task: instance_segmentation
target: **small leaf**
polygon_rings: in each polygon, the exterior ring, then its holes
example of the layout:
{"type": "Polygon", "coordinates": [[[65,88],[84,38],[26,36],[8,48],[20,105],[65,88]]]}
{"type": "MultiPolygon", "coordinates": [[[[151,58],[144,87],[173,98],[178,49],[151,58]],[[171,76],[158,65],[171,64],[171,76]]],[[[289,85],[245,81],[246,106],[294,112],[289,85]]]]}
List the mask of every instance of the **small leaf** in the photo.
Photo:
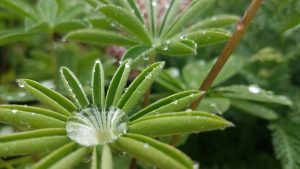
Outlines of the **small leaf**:
{"type": "Polygon", "coordinates": [[[22,129],[26,129],[45,128],[64,128],[65,126],[65,122],[52,117],[47,116],[29,111],[24,111],[16,109],[0,108],[0,121],[3,122],[7,123],[15,127],[17,127],[22,129]]]}
{"type": "Polygon", "coordinates": [[[124,112],[129,113],[131,110],[143,95],[150,87],[154,80],[158,75],[161,71],[164,65],[164,62],[158,62],[153,64],[148,67],[142,72],[140,74],[131,84],[128,88],[126,92],[122,95],[117,105],[117,107],[123,110],[124,112]]]}
{"type": "Polygon", "coordinates": [[[90,153],[91,149],[92,148],[86,147],[82,147],[71,153],[66,156],[65,156],[57,162],[52,165],[51,165],[50,169],[63,169],[61,168],[68,169],[72,169],[78,165],[82,159],[83,159],[90,153]]]}
{"type": "Polygon", "coordinates": [[[138,43],[121,35],[111,31],[102,30],[98,29],[84,29],[82,30],[77,30],[70,33],[66,35],[65,39],[68,40],[78,41],[83,42],[98,44],[109,45],[107,44],[124,45],[135,45],[138,43]]]}
{"type": "Polygon", "coordinates": [[[76,149],[76,144],[73,142],[70,143],[65,145],[54,151],[45,157],[35,164],[34,163],[33,169],[43,169],[48,168],[52,165],[66,156],[76,149]]]}
{"type": "Polygon", "coordinates": [[[19,80],[20,86],[24,86],[27,91],[29,92],[40,101],[48,106],[54,110],[67,116],[69,116],[71,111],[72,112],[75,111],[77,109],[75,105],[63,96],[53,90],[47,88],[43,86],[37,82],[31,80],[26,79],[22,80],[19,80]]]}
{"type": "Polygon", "coordinates": [[[104,169],[113,169],[113,165],[112,156],[110,149],[111,148],[107,145],[104,145],[102,151],[101,164],[101,168],[104,169]]]}
{"type": "Polygon", "coordinates": [[[103,6],[105,7],[101,7],[100,10],[106,17],[112,20],[120,25],[127,31],[133,34],[134,35],[143,42],[148,45],[152,44],[151,43],[151,40],[149,35],[147,31],[143,25],[139,20],[139,19],[135,17],[132,13],[123,9],[119,7],[113,6],[103,6]]]}
{"type": "Polygon", "coordinates": [[[103,66],[100,60],[96,60],[95,65],[94,63],[92,78],[91,83],[92,81],[92,91],[93,103],[95,104],[104,106],[105,96],[105,82],[104,71],[103,66]]]}
{"type": "Polygon", "coordinates": [[[161,35],[165,34],[168,29],[172,26],[171,23],[173,21],[174,21],[176,16],[177,16],[179,8],[180,8],[182,1],[180,0],[171,0],[169,4],[169,7],[166,12],[164,17],[163,18],[162,24],[160,30],[160,35],[161,35]]]}
{"type": "Polygon", "coordinates": [[[198,107],[197,110],[202,111],[218,114],[222,114],[229,109],[230,104],[230,100],[226,98],[214,98],[216,97],[208,98],[210,97],[206,97],[204,98],[203,98],[198,107]]]}
{"type": "Polygon", "coordinates": [[[34,33],[32,32],[27,32],[23,30],[17,29],[13,30],[9,30],[1,31],[0,34],[0,45],[4,45],[10,43],[23,40],[24,39],[26,39],[34,35],[34,33]]]}
{"type": "Polygon", "coordinates": [[[159,168],[168,169],[193,169],[193,162],[184,154],[175,148],[169,145],[160,142],[151,138],[140,135],[132,134],[127,134],[119,138],[113,145],[115,147],[120,150],[128,153],[139,159],[153,164],[159,168]]]}
{"type": "Polygon", "coordinates": [[[291,100],[289,99],[285,96],[280,96],[274,95],[271,91],[267,91],[255,85],[246,86],[244,85],[234,85],[226,87],[221,87],[216,89],[217,92],[220,92],[221,95],[226,97],[238,99],[249,100],[260,102],[264,102],[281,104],[284,105],[291,106],[292,104],[291,100]]]}
{"type": "Polygon", "coordinates": [[[63,66],[60,70],[61,76],[65,87],[74,101],[78,107],[83,107],[88,105],[89,103],[89,102],[83,89],[81,84],[73,72],[71,72],[68,68],[64,67],[63,66]]]}
{"type": "Polygon", "coordinates": [[[150,57],[148,56],[156,49],[149,46],[140,45],[134,46],[127,50],[127,51],[123,57],[122,58],[123,62],[124,61],[128,59],[132,59],[134,63],[135,62],[140,59],[142,58],[146,59],[150,57]]]}
{"type": "Polygon", "coordinates": [[[46,116],[54,118],[62,121],[66,121],[67,119],[67,117],[66,116],[53,111],[41,108],[29,106],[17,105],[0,105],[0,108],[2,108],[18,110],[29,112],[35,113],[46,116]]]}
{"type": "Polygon", "coordinates": [[[128,132],[150,136],[152,137],[168,135],[183,134],[195,133],[214,130],[219,129],[223,129],[234,125],[230,122],[229,122],[222,118],[210,113],[200,112],[180,112],[176,113],[167,113],[142,117],[130,123],[128,132]]]}
{"type": "Polygon", "coordinates": [[[126,85],[131,67],[131,60],[127,60],[121,64],[115,73],[110,83],[107,94],[106,99],[106,106],[116,106],[124,90],[125,85],[126,85]]]}
{"type": "Polygon", "coordinates": [[[159,49],[158,47],[158,53],[169,56],[183,56],[196,55],[197,52],[196,49],[197,46],[191,41],[188,41],[194,44],[191,46],[186,44],[188,42],[174,41],[166,41],[165,45],[164,43],[159,49]]]}
{"type": "Polygon", "coordinates": [[[185,108],[194,101],[201,96],[202,93],[198,91],[192,90],[190,91],[186,91],[175,94],[165,98],[157,101],[148,106],[136,113],[131,116],[130,119],[133,120],[137,119],[145,115],[152,115],[170,112],[175,112],[183,109],[184,108],[185,108]]]}
{"type": "Polygon", "coordinates": [[[86,25],[79,21],[66,21],[68,22],[63,22],[55,25],[53,29],[54,32],[64,33],[68,33],[68,32],[76,30],[85,28],[86,26],[86,25]]]}
{"type": "Polygon", "coordinates": [[[186,25],[189,22],[193,19],[196,19],[214,4],[214,0],[196,0],[198,1],[193,1],[188,8],[170,27],[166,34],[166,36],[162,36],[168,38],[173,36],[183,29],[186,25]]]}
{"type": "Polygon", "coordinates": [[[0,139],[1,140],[0,145],[0,157],[9,157],[19,155],[30,154],[43,153],[45,152],[54,150],[70,141],[68,137],[66,136],[65,135],[65,131],[61,129],[59,129],[56,133],[55,131],[50,133],[48,128],[43,130],[39,130],[21,133],[5,136],[1,136],[0,139]]]}
{"type": "Polygon", "coordinates": [[[233,99],[231,103],[232,106],[239,109],[244,111],[245,112],[260,118],[267,120],[274,120],[278,118],[278,115],[273,110],[261,105],[245,101],[233,99]]]}
{"type": "MultiPolygon", "coordinates": [[[[126,0],[129,5],[134,12],[134,13],[139,20],[143,23],[143,18],[141,13],[138,7],[137,6],[137,2],[136,4],[135,0],[126,0]]],[[[124,0],[120,0],[122,1],[124,0]]]]}
{"type": "Polygon", "coordinates": [[[188,32],[196,31],[199,30],[203,29],[218,28],[222,28],[233,24],[237,22],[240,18],[238,16],[234,15],[217,15],[219,16],[214,16],[210,18],[203,20],[193,25],[186,30],[188,32]]]}
{"type": "Polygon", "coordinates": [[[197,43],[199,47],[202,47],[217,43],[223,42],[228,40],[231,36],[231,33],[225,30],[219,29],[209,29],[207,30],[203,30],[195,32],[189,33],[186,35],[188,39],[193,41],[197,43]]]}

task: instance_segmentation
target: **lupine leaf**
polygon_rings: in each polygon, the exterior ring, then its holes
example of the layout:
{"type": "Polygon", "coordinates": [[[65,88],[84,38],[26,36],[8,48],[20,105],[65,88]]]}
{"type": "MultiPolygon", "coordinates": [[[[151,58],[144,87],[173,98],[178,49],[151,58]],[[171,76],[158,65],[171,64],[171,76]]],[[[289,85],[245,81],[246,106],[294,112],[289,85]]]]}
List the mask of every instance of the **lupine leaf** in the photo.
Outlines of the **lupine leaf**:
{"type": "Polygon", "coordinates": [[[127,134],[119,138],[113,145],[115,147],[120,150],[128,153],[139,159],[153,164],[159,168],[168,169],[193,169],[193,162],[185,155],[181,152],[175,148],[169,145],[160,142],[151,138],[140,135],[132,134],[127,134]]]}
{"type": "Polygon", "coordinates": [[[27,4],[23,2],[25,1],[17,0],[13,0],[15,1],[9,0],[1,0],[0,3],[2,6],[11,11],[17,14],[21,17],[27,16],[26,17],[34,18],[34,14],[33,9],[27,4]]]}
{"type": "Polygon", "coordinates": [[[90,153],[91,149],[92,148],[86,147],[82,147],[71,153],[66,156],[65,156],[57,162],[52,165],[49,169],[63,169],[61,168],[67,169],[71,169],[78,165],[82,159],[83,159],[90,153]]]}
{"type": "Polygon", "coordinates": [[[151,40],[149,35],[147,31],[143,25],[139,20],[139,19],[135,17],[132,13],[123,9],[119,7],[113,6],[105,6],[101,8],[100,7],[100,11],[108,18],[122,26],[125,30],[131,33],[146,44],[149,45],[151,44],[151,40]]]}
{"type": "Polygon", "coordinates": [[[0,45],[2,45],[10,43],[17,41],[18,41],[28,38],[34,34],[33,32],[27,32],[23,30],[17,29],[13,30],[9,30],[0,32],[0,45]]]}
{"type": "Polygon", "coordinates": [[[262,118],[266,120],[274,120],[278,118],[278,114],[277,116],[276,112],[269,108],[262,105],[256,104],[251,102],[239,100],[234,99],[231,101],[231,105],[234,107],[244,111],[245,112],[255,116],[258,117],[262,118]]]}
{"type": "Polygon", "coordinates": [[[218,98],[214,97],[210,98],[208,97],[204,97],[206,98],[203,98],[198,107],[197,110],[202,111],[218,114],[222,114],[229,109],[230,103],[231,103],[229,99],[225,98],[218,98]]]}
{"type": "Polygon", "coordinates": [[[112,106],[110,105],[116,106],[116,105],[120,98],[124,90],[125,85],[126,85],[131,67],[131,60],[127,60],[121,64],[115,73],[110,83],[107,94],[106,99],[106,106],[112,106]]]}
{"type": "Polygon", "coordinates": [[[21,133],[13,134],[14,135],[2,136],[0,138],[1,142],[0,143],[0,157],[7,157],[26,154],[31,154],[40,153],[48,151],[51,151],[69,142],[70,141],[66,135],[65,136],[65,131],[62,129],[54,129],[53,128],[54,132],[50,132],[48,131],[52,129],[46,129],[42,130],[39,130],[21,133]]]}
{"type": "Polygon", "coordinates": [[[150,53],[152,53],[155,49],[150,46],[140,45],[136,45],[138,46],[134,46],[128,50],[127,51],[123,57],[122,60],[132,59],[133,61],[134,62],[135,62],[141,58],[143,57],[145,59],[149,58],[150,53]]]}
{"type": "Polygon", "coordinates": [[[28,111],[24,111],[16,109],[0,108],[0,121],[7,123],[15,127],[18,127],[24,129],[46,128],[64,128],[65,126],[65,122],[52,117],[46,116],[41,114],[35,113],[28,111]]]}
{"type": "Polygon", "coordinates": [[[113,164],[111,150],[110,152],[110,147],[108,145],[104,145],[102,150],[101,163],[101,168],[104,169],[113,169],[113,164]]]}
{"type": "Polygon", "coordinates": [[[146,107],[138,112],[134,114],[129,118],[132,120],[134,120],[145,115],[151,115],[164,113],[171,112],[175,112],[183,109],[184,108],[185,108],[195,100],[201,96],[201,92],[194,90],[190,90],[192,91],[186,91],[175,94],[157,101],[146,107]]]}
{"type": "Polygon", "coordinates": [[[49,167],[55,163],[56,162],[60,160],[64,157],[66,156],[76,149],[76,144],[73,142],[70,143],[65,145],[54,151],[50,154],[45,157],[35,164],[34,163],[33,169],[44,169],[49,167]]]}
{"type": "Polygon", "coordinates": [[[264,90],[259,87],[255,85],[246,86],[244,85],[231,85],[233,86],[221,87],[216,89],[216,91],[220,92],[222,95],[226,97],[239,99],[256,101],[259,102],[263,102],[274,103],[290,106],[292,105],[291,99],[290,101],[287,97],[283,96],[274,95],[272,92],[264,90]]]}
{"type": "MultiPolygon", "coordinates": [[[[197,53],[196,48],[197,46],[193,44],[193,46],[188,45],[180,41],[166,41],[168,42],[164,44],[159,48],[158,49],[158,53],[169,56],[184,56],[195,55],[197,53]]],[[[192,42],[191,40],[190,42],[192,42]]]]}
{"type": "Polygon", "coordinates": [[[56,1],[50,0],[39,0],[37,6],[37,10],[38,8],[39,15],[37,15],[39,18],[39,20],[42,20],[47,22],[53,27],[55,23],[55,19],[58,11],[58,3],[57,5],[56,1]]]}
{"type": "Polygon", "coordinates": [[[65,87],[74,101],[77,105],[79,107],[83,107],[88,105],[89,103],[89,102],[83,89],[81,84],[77,78],[74,74],[74,73],[69,70],[68,68],[64,67],[63,66],[60,70],[62,79],[65,86],[65,87]]]}
{"type": "Polygon", "coordinates": [[[163,20],[162,23],[160,30],[160,34],[165,34],[166,30],[168,30],[171,25],[172,20],[173,21],[177,14],[181,3],[183,1],[179,0],[171,0],[170,4],[168,5],[170,5],[166,12],[163,20]]]}
{"type": "Polygon", "coordinates": [[[131,110],[143,95],[149,88],[155,79],[161,71],[164,65],[164,62],[158,62],[153,64],[148,67],[142,72],[140,74],[131,84],[126,91],[121,97],[117,105],[117,107],[121,109],[125,112],[129,113],[131,110]]]}
{"type": "Polygon", "coordinates": [[[195,133],[214,130],[219,129],[223,129],[227,127],[234,125],[230,122],[229,122],[222,118],[210,113],[200,112],[179,112],[177,113],[167,113],[142,117],[130,123],[129,128],[129,132],[139,134],[141,134],[153,137],[159,136],[179,134],[184,134],[195,133]]]}
{"type": "Polygon", "coordinates": [[[92,79],[91,81],[93,90],[92,91],[93,103],[95,104],[104,106],[105,96],[105,82],[104,71],[103,66],[100,60],[97,60],[94,65],[92,75],[92,79]]]}
{"type": "Polygon", "coordinates": [[[67,117],[66,116],[53,111],[41,108],[29,106],[17,105],[0,105],[0,108],[2,108],[18,110],[29,112],[35,113],[46,116],[54,118],[62,121],[66,121],[67,119],[67,117]]]}
{"type": "Polygon", "coordinates": [[[134,41],[119,34],[112,31],[103,30],[97,29],[84,29],[82,30],[77,30],[70,33],[66,35],[65,39],[68,40],[78,41],[83,42],[99,44],[108,45],[106,44],[125,45],[135,45],[138,43],[134,41]]]}
{"type": "Polygon", "coordinates": [[[219,16],[214,16],[211,18],[206,19],[199,22],[193,25],[186,30],[188,32],[197,31],[197,30],[213,28],[222,28],[231,25],[235,23],[239,20],[239,17],[235,15],[217,15],[219,16]]]}
{"type": "Polygon", "coordinates": [[[66,21],[68,22],[63,22],[58,24],[54,26],[53,31],[63,33],[65,33],[79,29],[82,29],[86,27],[86,25],[79,21],[66,21]]]}
{"type": "Polygon", "coordinates": [[[290,121],[282,121],[284,122],[276,123],[271,125],[270,128],[273,132],[273,146],[275,149],[275,151],[277,159],[281,160],[282,165],[284,169],[296,169],[300,168],[300,139],[299,135],[300,125],[295,123],[291,123],[290,121]]]}
{"type": "Polygon", "coordinates": [[[179,70],[175,68],[171,68],[167,70],[162,72],[158,79],[155,81],[159,84],[169,90],[175,93],[177,93],[182,91],[186,88],[184,83],[182,81],[179,76],[179,70]],[[178,76],[173,76],[176,75],[178,71],[178,76]],[[174,72],[175,70],[175,73],[174,72]]]}
{"type": "Polygon", "coordinates": [[[196,19],[202,14],[210,7],[213,5],[214,1],[215,0],[196,0],[198,1],[193,1],[188,8],[176,21],[170,27],[168,31],[164,37],[168,37],[166,38],[173,36],[185,27],[187,23],[193,19],[196,19]]]}
{"type": "Polygon", "coordinates": [[[131,8],[134,12],[134,13],[137,17],[143,24],[143,21],[144,23],[143,18],[139,9],[137,6],[137,2],[136,4],[135,0],[127,0],[128,3],[131,8]]]}
{"type": "Polygon", "coordinates": [[[209,45],[226,41],[231,37],[231,33],[225,30],[219,29],[206,29],[208,30],[203,30],[195,32],[189,33],[186,35],[188,39],[193,41],[197,43],[199,47],[203,47],[209,45]]]}
{"type": "Polygon", "coordinates": [[[53,90],[47,88],[43,86],[37,82],[31,80],[25,79],[24,80],[20,80],[21,85],[24,85],[25,89],[30,93],[36,98],[40,101],[48,106],[54,110],[65,115],[69,116],[71,111],[72,112],[75,111],[77,109],[75,105],[63,96],[53,90]]]}

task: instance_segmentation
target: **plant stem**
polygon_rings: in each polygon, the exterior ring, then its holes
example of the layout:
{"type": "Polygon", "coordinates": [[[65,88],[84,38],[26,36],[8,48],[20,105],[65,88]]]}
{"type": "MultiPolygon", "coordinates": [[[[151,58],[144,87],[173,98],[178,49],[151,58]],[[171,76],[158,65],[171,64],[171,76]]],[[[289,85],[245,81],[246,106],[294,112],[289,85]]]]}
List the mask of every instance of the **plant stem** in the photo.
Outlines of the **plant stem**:
{"type": "MultiPolygon", "coordinates": [[[[224,48],[207,76],[202,84],[199,89],[201,91],[207,91],[210,87],[216,78],[219,73],[222,69],[226,62],[229,58],[238,44],[245,33],[250,24],[259,8],[260,7],[263,0],[252,0],[251,4],[249,6],[245,12],[244,15],[236,25],[236,29],[232,36],[224,48]]],[[[177,135],[175,135],[171,138],[170,145],[176,146],[177,142],[179,141],[181,136],[177,135]]],[[[202,96],[191,104],[190,108],[194,110],[198,107],[199,104],[203,97],[203,94],[202,96]]]]}
{"type": "MultiPolygon", "coordinates": [[[[234,33],[224,48],[214,65],[207,76],[202,84],[199,89],[201,91],[207,91],[210,87],[225,64],[235,49],[251,23],[263,0],[252,0],[251,4],[245,12],[243,17],[241,19],[236,26],[236,29],[234,33]]],[[[191,105],[191,109],[196,109],[201,101],[202,97],[201,96],[198,100],[194,101],[191,105]]]]}
{"type": "Polygon", "coordinates": [[[136,169],[136,168],[137,164],[136,166],[137,162],[137,159],[136,158],[132,158],[131,163],[130,161],[129,169],[136,169]]]}

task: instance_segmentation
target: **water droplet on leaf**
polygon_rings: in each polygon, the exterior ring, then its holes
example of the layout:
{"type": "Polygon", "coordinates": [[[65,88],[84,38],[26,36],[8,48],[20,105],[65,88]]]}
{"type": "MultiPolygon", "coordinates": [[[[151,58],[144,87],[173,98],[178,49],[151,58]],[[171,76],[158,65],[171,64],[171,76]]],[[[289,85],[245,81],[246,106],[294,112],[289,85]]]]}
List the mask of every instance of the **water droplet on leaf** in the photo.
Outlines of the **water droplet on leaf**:
{"type": "Polygon", "coordinates": [[[261,92],[261,89],[256,85],[251,85],[248,87],[248,91],[252,93],[257,94],[261,92]]]}

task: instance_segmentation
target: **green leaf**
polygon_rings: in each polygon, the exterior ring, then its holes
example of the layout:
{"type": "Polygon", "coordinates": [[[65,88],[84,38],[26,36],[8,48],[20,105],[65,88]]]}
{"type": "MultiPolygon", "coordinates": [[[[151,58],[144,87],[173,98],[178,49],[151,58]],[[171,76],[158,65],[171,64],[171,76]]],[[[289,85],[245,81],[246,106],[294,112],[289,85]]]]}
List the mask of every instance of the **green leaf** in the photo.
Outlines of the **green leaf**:
{"type": "Polygon", "coordinates": [[[123,110],[124,112],[129,113],[134,106],[136,105],[139,100],[150,87],[154,80],[158,75],[161,71],[164,65],[164,62],[158,62],[153,64],[148,67],[142,72],[139,75],[131,84],[125,92],[121,97],[117,105],[117,107],[123,110]]]}
{"type": "Polygon", "coordinates": [[[208,30],[203,30],[195,32],[189,33],[186,35],[188,39],[193,41],[198,44],[199,47],[202,47],[214,44],[219,43],[226,41],[231,37],[231,33],[225,30],[219,29],[206,29],[208,30]]]}
{"type": "Polygon", "coordinates": [[[7,30],[0,32],[0,45],[4,45],[10,43],[23,40],[24,39],[28,38],[34,35],[34,33],[32,32],[27,32],[23,30],[17,29],[13,30],[7,30]]]}
{"type": "Polygon", "coordinates": [[[0,5],[9,10],[17,14],[21,17],[29,17],[33,19],[34,19],[34,12],[32,8],[27,4],[24,1],[20,0],[1,0],[0,3],[0,5]]]}
{"type": "Polygon", "coordinates": [[[7,123],[15,127],[17,127],[21,129],[25,129],[44,128],[64,128],[65,126],[65,122],[52,117],[47,116],[29,111],[24,111],[16,109],[0,108],[0,121],[7,123]]]}
{"type": "Polygon", "coordinates": [[[151,45],[151,39],[147,31],[143,25],[139,20],[139,19],[135,17],[132,13],[119,7],[113,6],[105,6],[100,8],[100,11],[108,18],[122,26],[124,29],[134,35],[143,42],[148,45],[151,45]]]}
{"type": "Polygon", "coordinates": [[[203,20],[193,25],[186,30],[187,32],[191,32],[203,29],[218,28],[222,28],[228,26],[229,26],[236,23],[240,18],[238,16],[234,15],[217,15],[219,16],[214,16],[210,18],[203,20]]]}
{"type": "Polygon", "coordinates": [[[71,153],[66,156],[65,156],[57,162],[52,165],[49,169],[63,169],[61,168],[68,169],[72,169],[79,164],[82,160],[83,159],[91,152],[91,148],[89,147],[83,147],[71,153]]]}
{"type": "Polygon", "coordinates": [[[181,41],[166,41],[166,43],[162,45],[162,46],[158,48],[158,53],[169,56],[183,56],[196,55],[197,53],[196,48],[197,46],[198,45],[191,41],[188,42],[191,42],[187,45],[188,41],[187,43],[188,40],[185,40],[185,42],[181,41]]]}
{"type": "MultiPolygon", "coordinates": [[[[214,63],[214,60],[211,61],[207,63],[203,60],[200,60],[196,62],[191,62],[185,65],[182,71],[183,77],[183,78],[188,86],[192,89],[198,89],[199,87],[203,82],[205,78],[208,74],[214,63]]],[[[245,60],[240,57],[234,56],[232,56],[227,62],[216,79],[213,83],[213,86],[219,85],[227,80],[237,73],[243,66],[244,65],[244,61],[245,60]]]]}
{"type": "Polygon", "coordinates": [[[0,157],[9,157],[19,155],[30,154],[43,153],[45,152],[54,150],[70,141],[68,137],[66,136],[65,135],[65,130],[59,129],[53,129],[54,131],[49,133],[49,129],[45,129],[43,130],[39,130],[21,133],[13,134],[14,135],[2,136],[0,138],[1,142],[0,143],[0,157]]]}
{"type": "MultiPolygon", "coordinates": [[[[67,6],[69,7],[67,9],[63,9],[63,11],[60,11],[58,16],[57,17],[56,24],[59,23],[67,22],[84,13],[85,12],[84,9],[85,11],[85,6],[81,4],[76,4],[71,7],[67,6]]],[[[61,6],[60,4],[59,7],[61,6]]]]}
{"type": "Polygon", "coordinates": [[[48,168],[52,165],[66,156],[72,152],[76,149],[76,144],[73,142],[70,143],[65,145],[54,151],[50,154],[45,157],[35,164],[33,165],[33,169],[43,169],[48,168]]]}
{"type": "Polygon", "coordinates": [[[125,85],[126,85],[131,67],[131,60],[127,60],[121,64],[115,73],[110,83],[107,94],[106,99],[106,106],[116,106],[124,90],[125,85]]]}
{"type": "Polygon", "coordinates": [[[171,27],[171,22],[175,20],[175,18],[177,15],[182,2],[181,0],[171,0],[169,4],[169,7],[166,12],[163,18],[162,24],[160,30],[160,35],[161,35],[165,34],[167,30],[171,27]]]}
{"type": "Polygon", "coordinates": [[[110,149],[111,148],[107,145],[104,145],[102,151],[101,164],[101,168],[104,169],[113,169],[113,165],[112,156],[110,149]]]}
{"type": "Polygon", "coordinates": [[[92,81],[91,79],[92,85],[92,91],[93,103],[95,104],[104,106],[105,96],[105,82],[104,71],[103,66],[100,60],[97,60],[94,65],[92,75],[92,81]]]}
{"type": "Polygon", "coordinates": [[[49,117],[51,117],[62,121],[66,121],[67,119],[67,117],[66,116],[53,111],[41,108],[33,107],[29,106],[17,105],[0,105],[0,108],[2,108],[18,110],[29,112],[30,112],[42,115],[49,117]]]}
{"type": "Polygon", "coordinates": [[[196,0],[198,1],[193,1],[188,8],[170,27],[165,36],[163,34],[163,37],[169,38],[180,32],[186,25],[189,22],[193,19],[196,19],[214,4],[214,0],[196,0]]]}
{"type": "Polygon", "coordinates": [[[184,83],[181,79],[179,75],[181,74],[177,68],[170,68],[165,71],[164,70],[156,81],[159,84],[169,90],[175,93],[181,92],[182,91],[186,88],[184,83]]]}
{"type": "Polygon", "coordinates": [[[21,87],[24,86],[26,90],[30,93],[36,98],[40,101],[48,106],[54,110],[67,116],[69,116],[71,111],[72,112],[75,111],[77,109],[75,105],[63,96],[53,90],[47,88],[43,86],[37,82],[31,80],[26,79],[20,80],[19,79],[19,83],[21,87]]]}
{"type": "Polygon", "coordinates": [[[175,94],[157,101],[148,106],[136,113],[131,116],[130,119],[133,120],[137,119],[145,115],[152,115],[165,113],[170,112],[175,112],[181,110],[185,108],[194,101],[202,95],[202,93],[198,91],[194,90],[189,90],[191,91],[186,91],[175,94]]]}
{"type": "Polygon", "coordinates": [[[149,136],[153,137],[160,136],[180,134],[184,134],[195,133],[219,129],[223,129],[234,125],[232,123],[220,117],[210,113],[200,112],[178,112],[176,113],[168,113],[153,115],[142,117],[130,123],[128,131],[132,133],[140,134],[149,136]]]}
{"type": "Polygon", "coordinates": [[[273,146],[275,149],[275,151],[277,159],[281,160],[282,165],[284,169],[296,169],[300,168],[300,136],[299,138],[300,125],[295,123],[291,123],[290,121],[284,121],[277,123],[273,124],[269,127],[273,132],[272,137],[273,135],[273,146]]]}
{"type": "Polygon", "coordinates": [[[53,29],[54,32],[64,33],[68,33],[68,32],[76,30],[85,28],[86,26],[86,25],[79,21],[66,21],[68,22],[63,22],[55,25],[53,29]]]}
{"type": "Polygon", "coordinates": [[[38,17],[41,17],[38,19],[48,22],[51,26],[52,27],[54,26],[56,17],[58,12],[58,3],[57,5],[56,1],[50,0],[39,0],[37,6],[37,7],[39,13],[38,17]]]}
{"type": "Polygon", "coordinates": [[[94,146],[93,149],[91,160],[91,165],[90,169],[98,169],[100,165],[100,163],[99,165],[100,161],[98,157],[97,146],[94,146]]]}
{"type": "Polygon", "coordinates": [[[234,85],[226,87],[221,87],[216,89],[217,92],[220,92],[221,95],[226,97],[238,99],[255,101],[260,102],[264,102],[280,104],[284,105],[291,106],[292,104],[291,100],[284,96],[280,96],[274,95],[271,91],[267,91],[263,89],[262,90],[259,86],[253,85],[248,86],[242,85],[234,85]]]}
{"type": "Polygon", "coordinates": [[[118,139],[117,141],[113,143],[113,146],[120,150],[128,153],[139,159],[147,162],[153,164],[159,168],[168,169],[193,169],[193,163],[191,159],[190,159],[184,154],[175,148],[169,145],[162,143],[151,138],[140,135],[132,134],[126,134],[118,139]]]}
{"type": "Polygon", "coordinates": [[[61,67],[60,72],[65,87],[74,101],[78,107],[83,107],[89,105],[89,102],[83,89],[81,84],[77,78],[74,74],[74,73],[69,70],[69,69],[65,67],[61,67]]]}
{"type": "Polygon", "coordinates": [[[231,103],[229,99],[225,98],[210,98],[206,97],[204,98],[203,98],[198,107],[197,110],[202,111],[218,114],[222,114],[229,109],[230,103],[231,103]]]}
{"type": "Polygon", "coordinates": [[[156,49],[150,46],[140,45],[136,45],[138,46],[134,46],[127,50],[127,51],[123,57],[122,58],[123,62],[124,61],[128,59],[132,59],[134,63],[135,62],[141,59],[142,58],[147,60],[148,59],[150,54],[156,49]]]}
{"type": "Polygon", "coordinates": [[[124,45],[135,45],[138,43],[121,35],[117,33],[110,31],[103,30],[97,29],[84,29],[82,30],[77,30],[70,33],[66,35],[65,39],[68,40],[78,41],[82,42],[98,44],[102,44],[107,45],[107,44],[124,45]]]}
{"type": "Polygon", "coordinates": [[[231,105],[234,107],[244,111],[245,112],[260,118],[267,120],[275,120],[279,117],[278,116],[272,109],[270,109],[267,107],[257,104],[246,101],[238,100],[234,99],[231,101],[231,105]]]}
{"type": "MultiPolygon", "coordinates": [[[[138,7],[137,6],[137,2],[136,4],[135,0],[126,0],[129,5],[134,12],[134,13],[139,20],[143,23],[143,17],[138,7]]],[[[124,0],[120,0],[122,1],[124,0]]]]}

